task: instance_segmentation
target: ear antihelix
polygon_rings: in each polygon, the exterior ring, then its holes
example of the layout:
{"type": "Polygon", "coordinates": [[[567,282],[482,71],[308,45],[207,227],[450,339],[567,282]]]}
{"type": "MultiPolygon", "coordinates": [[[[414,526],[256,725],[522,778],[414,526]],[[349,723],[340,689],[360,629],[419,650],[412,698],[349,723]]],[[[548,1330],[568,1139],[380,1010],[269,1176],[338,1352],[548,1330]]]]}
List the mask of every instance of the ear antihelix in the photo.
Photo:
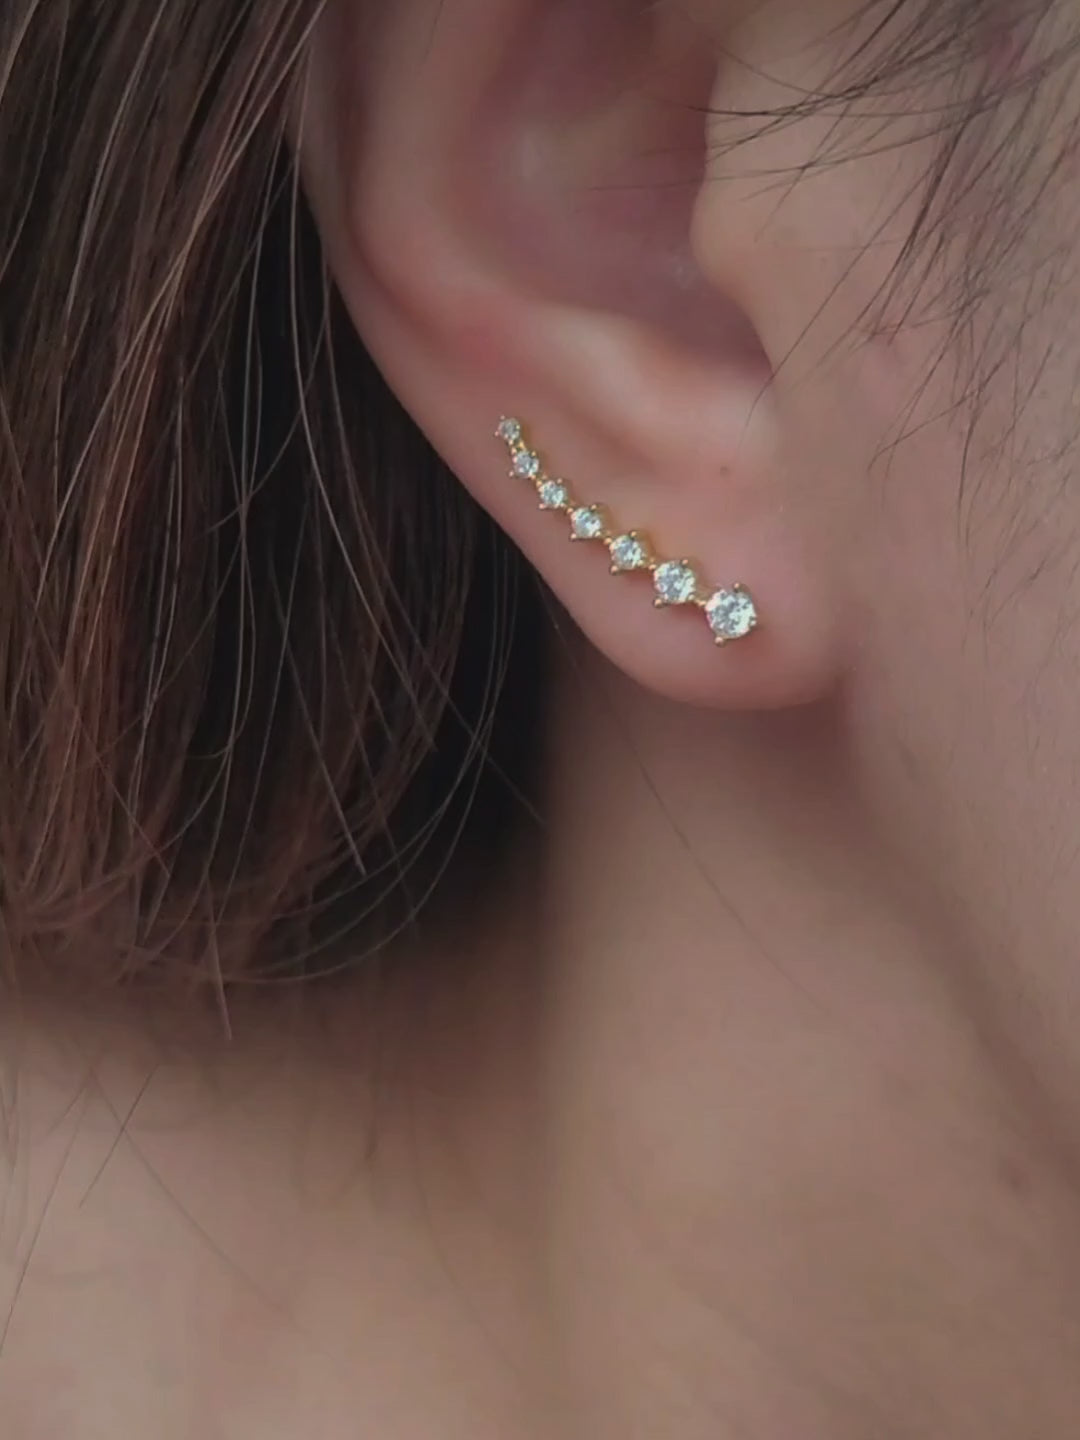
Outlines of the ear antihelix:
{"type": "Polygon", "coordinates": [[[761,626],[757,605],[749,590],[738,581],[718,588],[704,580],[700,566],[690,558],[666,559],[659,555],[648,536],[640,530],[622,530],[604,504],[580,501],[571,483],[549,472],[539,452],[533,447],[522,421],[512,417],[501,418],[495,436],[504,442],[509,452],[511,478],[527,481],[535,490],[541,510],[566,516],[572,541],[602,544],[608,552],[612,575],[647,574],[652,580],[655,607],[660,610],[691,608],[702,612],[716,645],[720,648],[749,637],[761,626]]]}

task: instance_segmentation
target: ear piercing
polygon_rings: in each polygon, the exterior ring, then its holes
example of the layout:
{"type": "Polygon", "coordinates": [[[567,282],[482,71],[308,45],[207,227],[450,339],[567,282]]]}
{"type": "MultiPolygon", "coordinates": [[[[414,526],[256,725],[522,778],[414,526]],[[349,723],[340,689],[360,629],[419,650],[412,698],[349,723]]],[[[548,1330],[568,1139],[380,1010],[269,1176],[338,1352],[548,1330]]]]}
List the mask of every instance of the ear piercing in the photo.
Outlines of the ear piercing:
{"type": "Polygon", "coordinates": [[[693,560],[661,560],[644,532],[620,530],[604,505],[579,503],[566,481],[549,475],[537,451],[529,444],[522,421],[504,416],[497,427],[496,437],[505,443],[510,454],[511,476],[533,484],[541,510],[563,514],[568,518],[571,540],[602,543],[609,553],[611,575],[646,573],[652,578],[656,609],[693,606],[703,611],[717,646],[723,646],[750,635],[760,625],[756,605],[747,588],[737,583],[718,589],[706,584],[693,560]]]}

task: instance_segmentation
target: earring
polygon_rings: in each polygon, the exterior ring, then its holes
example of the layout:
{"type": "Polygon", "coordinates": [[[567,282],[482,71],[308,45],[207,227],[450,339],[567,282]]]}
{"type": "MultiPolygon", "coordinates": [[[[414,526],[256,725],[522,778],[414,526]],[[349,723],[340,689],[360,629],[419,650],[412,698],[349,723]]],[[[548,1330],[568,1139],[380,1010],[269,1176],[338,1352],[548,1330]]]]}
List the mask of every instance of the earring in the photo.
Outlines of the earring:
{"type": "Polygon", "coordinates": [[[655,593],[654,605],[659,609],[692,605],[703,612],[717,645],[722,646],[746,637],[760,626],[756,605],[749,591],[739,582],[717,590],[706,584],[693,560],[660,560],[646,535],[636,530],[623,532],[615,525],[604,505],[578,503],[566,481],[549,476],[537,451],[528,442],[522,422],[511,417],[502,417],[495,436],[506,444],[510,454],[512,477],[528,481],[535,487],[541,510],[564,514],[569,518],[571,540],[600,542],[608,549],[613,576],[647,572],[651,577],[655,593]]]}

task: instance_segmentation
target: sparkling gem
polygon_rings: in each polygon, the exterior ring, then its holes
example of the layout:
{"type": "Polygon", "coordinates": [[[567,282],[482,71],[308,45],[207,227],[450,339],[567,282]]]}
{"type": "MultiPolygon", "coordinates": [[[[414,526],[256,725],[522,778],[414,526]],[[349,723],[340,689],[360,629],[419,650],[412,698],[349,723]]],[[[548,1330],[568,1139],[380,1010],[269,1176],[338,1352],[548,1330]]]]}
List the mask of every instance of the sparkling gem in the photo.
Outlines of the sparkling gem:
{"type": "Polygon", "coordinates": [[[585,540],[594,540],[602,538],[604,534],[605,526],[603,515],[596,507],[579,507],[571,513],[571,528],[575,538],[585,540]]]}
{"type": "Polygon", "coordinates": [[[744,589],[719,590],[707,601],[706,613],[710,626],[718,640],[723,643],[740,639],[746,636],[757,626],[757,612],[753,599],[744,589]]]}
{"type": "Polygon", "coordinates": [[[692,603],[696,597],[698,588],[698,580],[694,568],[685,561],[672,561],[660,565],[654,573],[654,582],[659,604],[667,606],[681,605],[692,603]]]}
{"type": "Polygon", "coordinates": [[[510,445],[515,445],[521,441],[523,431],[521,422],[516,419],[508,417],[502,419],[496,432],[497,436],[510,445]]]}
{"type": "Polygon", "coordinates": [[[539,457],[533,452],[526,449],[515,454],[513,461],[513,472],[520,478],[534,480],[539,476],[541,469],[541,463],[539,457]]]}
{"type": "Polygon", "coordinates": [[[560,480],[547,479],[541,483],[538,491],[541,509],[559,511],[567,509],[569,504],[569,495],[566,485],[560,480]]]}
{"type": "Polygon", "coordinates": [[[613,567],[616,571],[632,571],[647,568],[649,563],[649,553],[645,544],[636,534],[626,534],[618,537],[612,542],[610,549],[613,567]]]}

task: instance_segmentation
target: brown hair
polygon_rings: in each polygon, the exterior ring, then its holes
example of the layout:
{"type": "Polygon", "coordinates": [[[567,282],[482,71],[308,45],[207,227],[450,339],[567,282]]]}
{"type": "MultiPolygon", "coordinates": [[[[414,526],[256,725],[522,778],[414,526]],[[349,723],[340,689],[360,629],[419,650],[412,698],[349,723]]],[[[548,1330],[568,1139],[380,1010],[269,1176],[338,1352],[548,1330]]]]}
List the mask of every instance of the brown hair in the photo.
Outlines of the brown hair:
{"type": "MultiPolygon", "coordinates": [[[[152,972],[155,961],[220,981],[328,955],[337,936],[368,920],[381,940],[414,913],[445,864],[481,788],[478,835],[496,836],[510,814],[500,776],[517,765],[537,667],[521,665],[509,692],[517,711],[498,729],[513,634],[535,610],[510,549],[439,465],[362,351],[330,287],[283,139],[286,113],[318,0],[71,0],[59,5],[7,0],[0,14],[0,167],[7,199],[0,224],[0,907],[6,960],[22,973],[56,958],[90,978],[152,972]]],[[[536,651],[536,627],[525,626],[524,654],[536,651]]]]}

